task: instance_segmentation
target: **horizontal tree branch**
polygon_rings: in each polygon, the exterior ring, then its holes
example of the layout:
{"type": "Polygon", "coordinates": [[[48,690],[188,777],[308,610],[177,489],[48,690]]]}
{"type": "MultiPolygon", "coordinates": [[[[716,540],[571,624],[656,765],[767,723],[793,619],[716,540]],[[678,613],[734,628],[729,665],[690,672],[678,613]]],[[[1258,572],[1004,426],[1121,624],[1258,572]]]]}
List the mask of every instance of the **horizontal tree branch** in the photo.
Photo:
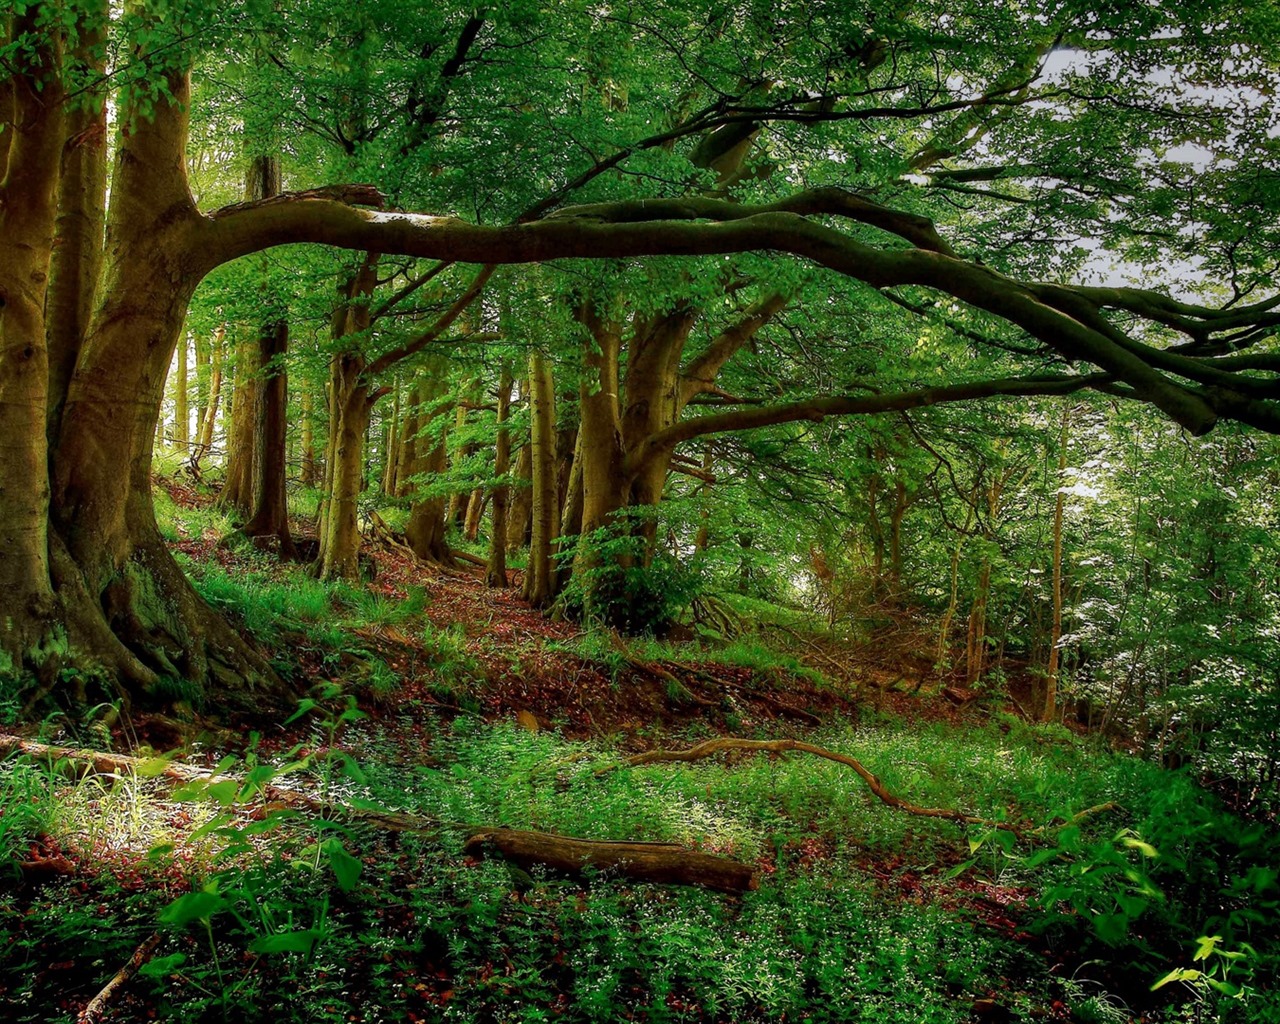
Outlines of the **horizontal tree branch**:
{"type": "Polygon", "coordinates": [[[697,437],[718,433],[733,432],[805,420],[820,422],[828,416],[865,415],[908,410],[938,404],[1001,397],[1069,394],[1108,383],[1112,378],[1106,374],[1067,376],[1011,378],[935,387],[891,394],[817,398],[787,404],[738,410],[689,418],[651,435],[628,455],[624,464],[624,473],[636,474],[652,459],[669,452],[677,445],[697,437]]]}

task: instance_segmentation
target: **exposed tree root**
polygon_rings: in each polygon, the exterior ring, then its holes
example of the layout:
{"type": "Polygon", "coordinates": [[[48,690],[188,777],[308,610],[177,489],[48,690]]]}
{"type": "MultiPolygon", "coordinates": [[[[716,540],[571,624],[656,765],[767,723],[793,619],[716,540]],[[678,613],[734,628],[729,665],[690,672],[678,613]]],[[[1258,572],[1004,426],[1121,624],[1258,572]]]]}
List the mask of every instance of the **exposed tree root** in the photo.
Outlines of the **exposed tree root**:
{"type": "Polygon", "coordinates": [[[85,1007],[77,1017],[77,1024],[97,1024],[107,1009],[111,999],[141,968],[154,954],[162,939],[162,933],[156,932],[147,938],[135,951],[132,956],[85,1007]]]}

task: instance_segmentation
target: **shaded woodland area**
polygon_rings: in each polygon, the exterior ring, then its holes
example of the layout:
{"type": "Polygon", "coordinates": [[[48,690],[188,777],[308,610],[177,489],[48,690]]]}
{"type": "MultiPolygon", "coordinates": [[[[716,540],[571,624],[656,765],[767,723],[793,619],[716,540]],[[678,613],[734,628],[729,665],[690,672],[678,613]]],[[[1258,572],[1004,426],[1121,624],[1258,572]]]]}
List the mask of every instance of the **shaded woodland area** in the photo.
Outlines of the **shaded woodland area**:
{"type": "Polygon", "coordinates": [[[1273,3],[901,2],[526,4],[9,0],[0,17],[0,1010],[4,1020],[1272,1021],[1280,1018],[1280,688],[1279,142],[1280,10],[1273,3]]]}

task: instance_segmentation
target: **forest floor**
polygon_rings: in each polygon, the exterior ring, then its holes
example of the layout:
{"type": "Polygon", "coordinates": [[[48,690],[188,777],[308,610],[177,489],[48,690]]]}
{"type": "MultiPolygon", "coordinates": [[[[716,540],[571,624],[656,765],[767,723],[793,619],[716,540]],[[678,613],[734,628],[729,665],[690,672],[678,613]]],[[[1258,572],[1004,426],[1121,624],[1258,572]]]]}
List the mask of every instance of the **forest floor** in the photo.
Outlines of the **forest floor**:
{"type": "MultiPolygon", "coordinates": [[[[909,612],[885,613],[847,637],[798,612],[758,602],[738,606],[743,632],[656,643],[548,618],[520,601],[517,569],[507,590],[485,587],[479,569],[423,566],[393,551],[375,552],[376,576],[361,586],[327,587],[251,548],[220,545],[226,526],[200,491],[168,480],[156,494],[165,533],[200,589],[299,683],[300,709],[288,722],[244,723],[237,733],[214,729],[170,758],[70,778],[46,760],[0,761],[0,860],[10,879],[0,907],[0,1018],[10,1022],[174,1020],[743,1021],[1202,1020],[1214,993],[1188,983],[1149,993],[1158,975],[1183,963],[1181,933],[1145,930],[1138,920],[1165,898],[1136,828],[1169,815],[1160,795],[1190,806],[1194,783],[1023,718],[1030,679],[1015,672],[1001,692],[967,693],[933,671],[934,624],[909,612]],[[748,865],[753,888],[736,894],[641,882],[609,871],[573,878],[462,848],[472,826],[667,844],[748,865]],[[879,799],[848,765],[794,751],[630,767],[628,756],[725,737],[796,740],[861,761],[890,795],[921,806],[959,809],[988,824],[922,817],[879,799]],[[220,779],[172,779],[173,764],[218,770],[220,779]],[[414,828],[385,827],[386,811],[414,814],[414,828]],[[1111,801],[1123,806],[1077,824],[1074,814],[1111,801]]],[[[2,731],[102,748],[166,751],[174,739],[171,721],[119,717],[110,728],[60,734],[57,723],[7,722],[2,731]]]]}

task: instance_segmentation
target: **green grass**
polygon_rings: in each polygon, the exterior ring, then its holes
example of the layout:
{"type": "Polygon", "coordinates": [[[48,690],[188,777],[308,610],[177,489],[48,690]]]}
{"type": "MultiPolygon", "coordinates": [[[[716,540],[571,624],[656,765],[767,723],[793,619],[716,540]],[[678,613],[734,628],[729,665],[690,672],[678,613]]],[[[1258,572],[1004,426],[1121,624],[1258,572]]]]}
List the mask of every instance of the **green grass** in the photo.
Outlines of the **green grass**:
{"type": "MultiPolygon", "coordinates": [[[[761,887],[739,898],[599,877],[588,884],[536,877],[521,901],[502,862],[463,863],[458,832],[387,839],[373,831],[304,820],[205,830],[215,845],[187,866],[197,886],[216,885],[207,926],[197,914],[168,929],[158,955],[183,959],[135,980],[161,1019],[403,1020],[408,1009],[424,1020],[723,1021],[967,1021],[973,999],[992,993],[1018,1017],[1063,998],[1081,1021],[1142,997],[1149,1021],[1180,1022],[1182,1010],[1145,994],[1155,977],[1192,956],[1179,943],[1202,927],[1235,928],[1223,945],[1238,949],[1247,924],[1257,960],[1251,1000],[1227,1000],[1208,990],[1212,1019],[1264,1022],[1277,1005],[1266,980],[1276,957],[1275,921],[1247,921],[1238,911],[1271,905],[1273,839],[1232,817],[1189,779],[1135,759],[992,728],[829,727],[810,738],[859,758],[893,790],[913,801],[1035,823],[1048,822],[1109,798],[1125,804],[1124,813],[1090,820],[1065,857],[1050,843],[995,844],[979,829],[908,815],[884,805],[845,767],[804,755],[746,757],[598,772],[620,758],[606,742],[582,743],[467,719],[429,726],[433,766],[404,762],[403,748],[370,721],[350,724],[317,709],[326,743],[344,726],[359,730],[364,764],[332,781],[345,798],[411,810],[447,821],[535,828],[588,837],[680,842],[759,865],[761,887]],[[980,842],[967,877],[1029,898],[1021,926],[1041,933],[1016,942],[974,920],[945,869],[968,854],[980,842]],[[1134,871],[1163,892],[1108,946],[1087,927],[1101,900],[1131,889],[1134,871]],[[309,951],[245,954],[265,942],[289,944],[296,932],[309,951]],[[1209,915],[1221,898],[1235,907],[1235,923],[1209,915]],[[1139,848],[1147,839],[1159,848],[1154,861],[1139,848]],[[1038,909],[1038,894],[1063,893],[1038,909]],[[1073,900],[1084,909],[1057,920],[1073,900]],[[1231,889],[1238,875],[1253,888],[1231,889]]],[[[0,906],[0,1001],[27,991],[28,1021],[51,1005],[56,979],[37,965],[96,955],[87,995],[129,954],[118,935],[145,937],[165,902],[152,893],[119,892],[101,877],[80,894],[55,887],[35,895],[38,915],[0,906]]],[[[96,790],[10,763],[0,771],[0,827],[11,826],[16,851],[36,832],[50,832],[69,845],[85,834],[154,849],[159,790],[141,783],[96,790]],[[83,817],[90,807],[104,808],[93,827],[83,817]]],[[[335,765],[322,758],[301,770],[316,785],[335,765]]]]}

